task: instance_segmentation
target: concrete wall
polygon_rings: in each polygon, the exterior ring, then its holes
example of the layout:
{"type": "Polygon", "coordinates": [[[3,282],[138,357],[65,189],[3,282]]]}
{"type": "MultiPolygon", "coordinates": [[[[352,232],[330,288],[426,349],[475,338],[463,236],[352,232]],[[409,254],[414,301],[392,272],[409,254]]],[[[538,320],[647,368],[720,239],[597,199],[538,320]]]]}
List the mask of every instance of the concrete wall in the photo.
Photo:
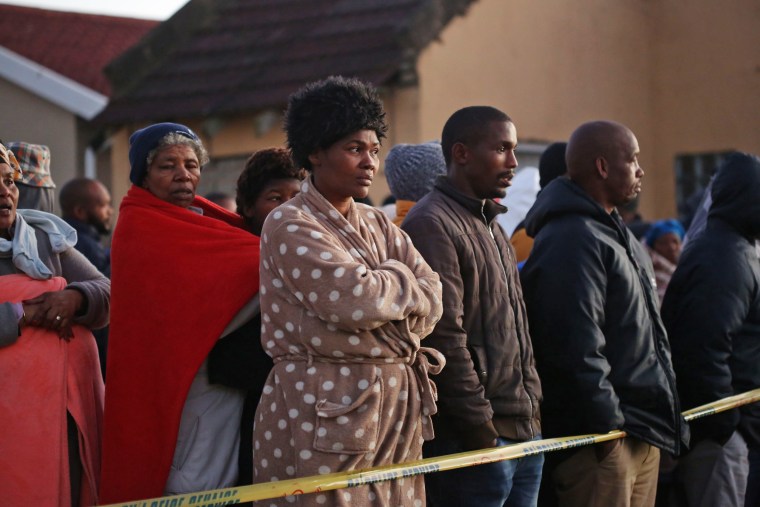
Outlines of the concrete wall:
{"type": "Polygon", "coordinates": [[[54,181],[59,188],[69,179],[81,175],[83,155],[83,148],[79,139],[77,117],[71,113],[0,78],[0,139],[6,142],[21,141],[37,144],[47,145],[51,151],[51,173],[54,181]]]}

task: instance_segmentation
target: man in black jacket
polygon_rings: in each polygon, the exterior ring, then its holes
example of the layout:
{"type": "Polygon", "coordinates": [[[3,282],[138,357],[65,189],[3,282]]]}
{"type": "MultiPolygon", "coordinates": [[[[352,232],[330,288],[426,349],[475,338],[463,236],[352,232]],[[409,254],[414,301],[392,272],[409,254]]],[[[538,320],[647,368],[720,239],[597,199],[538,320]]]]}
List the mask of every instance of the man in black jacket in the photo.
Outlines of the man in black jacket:
{"type": "MultiPolygon", "coordinates": [[[[673,351],[673,364],[678,377],[678,389],[683,403],[689,408],[760,387],[760,263],[755,245],[760,236],[760,158],[739,153],[729,156],[718,170],[712,185],[712,202],[704,232],[688,243],[669,285],[662,305],[662,316],[669,334],[673,351]]],[[[757,506],[760,470],[752,469],[748,480],[747,449],[757,465],[760,454],[760,405],[753,404],[695,421],[692,425],[692,448],[679,462],[677,476],[690,507],[720,505],[757,506]]]]}
{"type": "Polygon", "coordinates": [[[541,504],[550,505],[556,500],[561,506],[654,506],[659,462],[659,448],[677,454],[684,430],[665,330],[660,318],[653,270],[647,253],[624,224],[616,208],[634,199],[640,191],[643,172],[638,161],[638,140],[627,127],[613,122],[597,121],[581,125],[569,139],[566,155],[569,176],[555,179],[541,193],[526,219],[526,231],[535,238],[534,248],[521,274],[537,365],[545,395],[542,407],[544,437],[554,437],[625,430],[629,437],[561,453],[549,453],[543,475],[552,487],[542,487],[541,504]]]}

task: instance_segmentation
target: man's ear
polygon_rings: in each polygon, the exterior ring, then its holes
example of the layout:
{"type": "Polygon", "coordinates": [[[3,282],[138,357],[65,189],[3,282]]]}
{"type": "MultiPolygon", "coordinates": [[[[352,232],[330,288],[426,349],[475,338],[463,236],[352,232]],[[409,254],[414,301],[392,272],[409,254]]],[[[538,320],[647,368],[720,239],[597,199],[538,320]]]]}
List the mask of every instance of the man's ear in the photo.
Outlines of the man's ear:
{"type": "Polygon", "coordinates": [[[470,152],[468,147],[462,142],[457,142],[452,146],[451,151],[451,157],[454,162],[458,165],[466,165],[468,161],[470,152]]]}
{"type": "Polygon", "coordinates": [[[73,207],[72,212],[74,218],[80,221],[86,221],[87,217],[87,213],[85,208],[82,204],[78,204],[73,207]]]}
{"type": "Polygon", "coordinates": [[[595,165],[596,171],[600,178],[604,180],[608,179],[609,173],[609,167],[608,163],[604,157],[597,157],[595,160],[595,165]]]}

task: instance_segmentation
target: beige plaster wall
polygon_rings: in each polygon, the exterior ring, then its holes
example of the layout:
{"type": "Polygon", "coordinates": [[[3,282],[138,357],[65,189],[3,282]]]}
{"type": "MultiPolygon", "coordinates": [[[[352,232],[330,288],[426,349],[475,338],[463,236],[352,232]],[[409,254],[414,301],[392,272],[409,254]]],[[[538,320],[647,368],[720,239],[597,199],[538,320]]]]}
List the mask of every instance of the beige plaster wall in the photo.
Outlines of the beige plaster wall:
{"type": "MultiPolygon", "coordinates": [[[[443,31],[439,41],[432,43],[422,54],[419,61],[421,134],[423,138],[439,137],[443,125],[451,112],[469,105],[492,105],[508,113],[514,120],[520,142],[532,141],[549,142],[566,139],[580,123],[594,119],[610,119],[626,124],[637,134],[642,150],[641,163],[646,167],[653,164],[652,93],[650,82],[653,68],[651,52],[653,17],[652,2],[639,1],[571,0],[480,0],[472,5],[466,16],[457,18],[443,31]]],[[[651,186],[645,186],[646,192],[652,195],[651,186]]],[[[655,178],[647,177],[647,184],[655,178]]]]}
{"type": "Polygon", "coordinates": [[[719,151],[732,148],[760,152],[760,4],[755,0],[716,2],[709,0],[624,0],[616,2],[601,0],[512,0],[481,0],[472,5],[466,17],[456,19],[419,58],[421,138],[436,137],[449,114],[460,107],[477,103],[494,105],[508,112],[514,118],[520,140],[554,141],[564,139],[583,121],[603,117],[625,123],[637,134],[642,152],[641,160],[646,173],[640,208],[648,219],[675,215],[674,160],[677,154],[719,151]]]}
{"type": "Polygon", "coordinates": [[[7,81],[0,79],[0,139],[6,142],[21,141],[49,146],[51,153],[51,172],[54,181],[59,188],[70,179],[82,174],[82,156],[77,131],[77,119],[75,115],[7,81]]]}
{"type": "MultiPolygon", "coordinates": [[[[656,165],[652,170],[665,172],[673,167],[674,156],[681,154],[721,151],[731,149],[760,153],[760,3],[755,0],[734,0],[723,2],[683,0],[659,1],[658,22],[655,39],[654,110],[653,130],[655,142],[654,149],[656,165]]],[[[675,178],[672,174],[662,180],[664,194],[673,195],[675,178]]]]}
{"type": "MultiPolygon", "coordinates": [[[[467,105],[488,104],[501,108],[514,118],[521,143],[566,140],[574,128],[586,120],[605,118],[625,123],[637,134],[642,152],[641,161],[646,173],[640,207],[648,219],[675,215],[674,156],[683,153],[708,152],[733,148],[760,152],[760,4],[755,0],[716,2],[709,0],[477,0],[463,17],[455,18],[438,39],[421,53],[418,64],[419,85],[381,90],[391,128],[381,158],[397,143],[414,143],[440,138],[441,127],[452,112],[467,105]]],[[[202,137],[213,157],[241,156],[265,147],[285,144],[279,116],[267,133],[257,132],[255,116],[188,122],[202,137]]],[[[114,192],[118,202],[128,174],[125,132],[119,149],[114,151],[114,192]]],[[[388,193],[382,168],[370,195],[377,204],[388,193]]],[[[129,133],[140,126],[128,126],[129,133]]]]}
{"type": "Polygon", "coordinates": [[[110,178],[111,184],[112,203],[117,214],[121,200],[126,194],[131,184],[129,180],[129,172],[130,168],[128,156],[129,144],[129,135],[136,129],[128,127],[124,127],[111,134],[109,141],[111,172],[110,178]]]}
{"type": "Polygon", "coordinates": [[[253,116],[248,115],[235,118],[228,118],[223,121],[221,129],[212,134],[202,125],[193,127],[202,136],[204,144],[212,157],[224,157],[245,154],[249,155],[258,150],[275,146],[285,146],[285,135],[281,128],[282,122],[281,115],[278,115],[271,128],[261,134],[257,133],[253,116]]]}

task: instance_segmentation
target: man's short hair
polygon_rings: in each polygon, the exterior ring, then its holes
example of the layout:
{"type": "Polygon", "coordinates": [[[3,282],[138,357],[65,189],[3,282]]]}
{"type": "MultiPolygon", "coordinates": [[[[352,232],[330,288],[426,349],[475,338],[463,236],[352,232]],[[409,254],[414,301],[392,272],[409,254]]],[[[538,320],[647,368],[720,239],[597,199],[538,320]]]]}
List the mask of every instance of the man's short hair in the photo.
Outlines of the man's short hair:
{"type": "Polygon", "coordinates": [[[505,113],[491,106],[470,106],[457,111],[450,116],[443,128],[441,139],[442,148],[447,167],[451,164],[451,151],[455,143],[462,143],[468,146],[472,146],[482,137],[491,122],[512,122],[511,118],[505,113]]]}
{"type": "Polygon", "coordinates": [[[99,183],[95,180],[87,178],[77,178],[69,181],[60,189],[59,200],[63,217],[69,217],[73,215],[74,209],[77,205],[89,205],[92,201],[92,193],[90,189],[99,183]]]}
{"type": "Polygon", "coordinates": [[[539,172],[540,178],[539,183],[541,190],[556,178],[561,176],[567,173],[567,166],[565,158],[567,145],[567,142],[555,142],[548,146],[541,155],[539,162],[539,172]]]}
{"type": "Polygon", "coordinates": [[[287,138],[287,143],[297,166],[311,170],[311,163],[308,157],[319,149],[325,149],[350,134],[360,130],[371,130],[375,132],[379,140],[383,139],[388,128],[382,103],[375,88],[354,78],[346,78],[339,76],[331,76],[326,79],[307,84],[290,96],[285,116],[284,126],[287,138]]]}

